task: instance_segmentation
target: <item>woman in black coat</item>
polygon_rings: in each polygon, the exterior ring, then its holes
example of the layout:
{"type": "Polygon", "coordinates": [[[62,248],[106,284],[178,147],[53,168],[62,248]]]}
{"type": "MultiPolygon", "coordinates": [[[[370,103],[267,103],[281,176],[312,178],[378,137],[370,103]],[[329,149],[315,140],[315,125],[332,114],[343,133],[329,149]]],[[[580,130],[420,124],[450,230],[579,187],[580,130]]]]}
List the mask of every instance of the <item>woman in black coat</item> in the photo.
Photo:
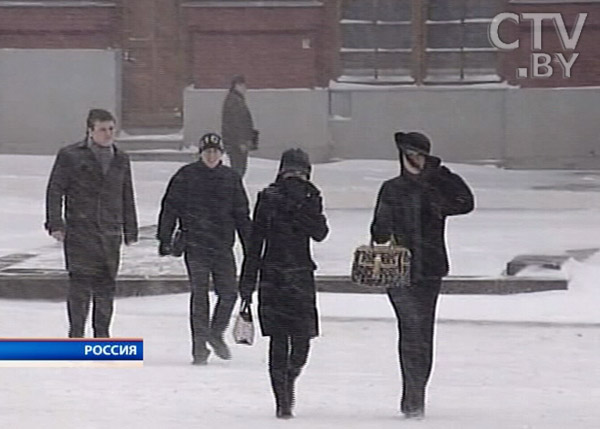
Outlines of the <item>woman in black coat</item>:
{"type": "Polygon", "coordinates": [[[319,191],[309,180],[311,168],[307,154],[300,149],[291,149],[283,153],[276,181],[259,193],[254,211],[252,234],[243,265],[240,283],[240,294],[243,301],[250,302],[260,273],[259,296],[259,317],[262,334],[270,337],[269,362],[269,372],[276,403],[276,417],[281,418],[291,418],[294,401],[294,384],[307,360],[310,346],[310,339],[319,335],[318,317],[314,276],[315,264],[312,259],[309,244],[310,239],[321,242],[329,232],[326,219],[322,212],[322,199],[319,191]]]}

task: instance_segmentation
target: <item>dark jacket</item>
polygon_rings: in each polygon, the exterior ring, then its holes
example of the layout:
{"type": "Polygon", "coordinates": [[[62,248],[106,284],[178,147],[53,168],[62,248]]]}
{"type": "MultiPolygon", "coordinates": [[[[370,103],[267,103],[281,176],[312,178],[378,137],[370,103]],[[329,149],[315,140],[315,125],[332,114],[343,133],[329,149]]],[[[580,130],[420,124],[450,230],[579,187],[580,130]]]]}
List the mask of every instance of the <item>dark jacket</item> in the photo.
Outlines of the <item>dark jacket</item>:
{"type": "Polygon", "coordinates": [[[213,168],[207,167],[201,159],[181,168],[172,178],[163,197],[157,233],[157,239],[168,244],[178,221],[186,236],[186,245],[216,252],[230,252],[235,240],[236,229],[245,249],[251,226],[247,195],[239,175],[229,167],[221,164],[213,168]]]}
{"type": "Polygon", "coordinates": [[[110,274],[114,277],[118,269],[122,238],[127,243],[136,242],[138,234],[137,218],[129,157],[115,146],[115,151],[108,172],[104,175],[100,164],[87,142],[83,141],[61,149],[56,158],[47,187],[46,200],[46,220],[45,227],[49,233],[60,230],[65,232],[65,252],[67,269],[71,272],[81,274],[99,274],[107,267],[110,274]]]}
{"type": "Polygon", "coordinates": [[[474,207],[474,198],[470,189],[460,176],[451,172],[447,167],[441,165],[441,159],[427,155],[426,168],[421,174],[414,176],[403,170],[400,175],[383,183],[380,189],[371,226],[372,239],[378,243],[386,243],[393,234],[397,242],[409,248],[413,255],[411,270],[413,280],[417,281],[423,277],[443,277],[449,272],[449,266],[445,240],[445,225],[447,216],[470,213],[474,207]]]}
{"type": "Polygon", "coordinates": [[[243,144],[246,144],[253,139],[253,130],[254,126],[251,114],[247,106],[244,95],[232,88],[228,93],[224,101],[222,112],[222,136],[224,145],[226,150],[232,147],[238,147],[243,144]]]}
{"type": "Polygon", "coordinates": [[[240,294],[245,300],[250,297],[256,286],[257,278],[260,272],[259,299],[259,315],[263,335],[300,335],[313,337],[318,335],[318,317],[316,305],[316,292],[313,272],[316,266],[311,256],[309,240],[322,241],[329,232],[326,219],[322,212],[322,200],[319,190],[310,182],[294,178],[280,179],[258,194],[253,219],[253,225],[250,243],[242,269],[240,284],[240,294]]]}

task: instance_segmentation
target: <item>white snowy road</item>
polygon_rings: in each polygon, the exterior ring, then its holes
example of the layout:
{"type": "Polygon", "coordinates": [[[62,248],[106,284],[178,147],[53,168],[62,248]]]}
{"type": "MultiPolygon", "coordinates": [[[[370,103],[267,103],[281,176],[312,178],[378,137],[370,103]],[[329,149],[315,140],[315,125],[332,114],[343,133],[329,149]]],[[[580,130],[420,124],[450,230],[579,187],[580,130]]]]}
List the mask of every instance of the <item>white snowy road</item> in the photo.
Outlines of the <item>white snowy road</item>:
{"type": "MultiPolygon", "coordinates": [[[[233,346],[234,360],[226,362],[212,357],[207,367],[194,367],[189,364],[189,337],[187,325],[187,294],[173,297],[134,298],[118,300],[113,333],[119,336],[143,336],[145,340],[145,365],[142,369],[72,368],[1,369],[0,399],[2,410],[0,418],[3,427],[29,428],[42,427],[66,429],[77,428],[225,428],[262,429],[286,427],[307,428],[395,428],[399,427],[481,429],[539,429],[597,428],[600,420],[600,367],[597,360],[600,353],[600,326],[462,323],[442,323],[438,325],[436,363],[431,383],[426,420],[418,422],[405,421],[397,412],[400,385],[395,347],[396,333],[393,320],[323,318],[322,336],[314,341],[309,363],[298,384],[297,418],[287,422],[275,420],[266,364],[267,342],[261,336],[253,347],[233,346]]],[[[65,329],[64,304],[5,301],[0,301],[0,336],[15,336],[14,327],[18,326],[18,336],[54,336],[65,329]]]]}

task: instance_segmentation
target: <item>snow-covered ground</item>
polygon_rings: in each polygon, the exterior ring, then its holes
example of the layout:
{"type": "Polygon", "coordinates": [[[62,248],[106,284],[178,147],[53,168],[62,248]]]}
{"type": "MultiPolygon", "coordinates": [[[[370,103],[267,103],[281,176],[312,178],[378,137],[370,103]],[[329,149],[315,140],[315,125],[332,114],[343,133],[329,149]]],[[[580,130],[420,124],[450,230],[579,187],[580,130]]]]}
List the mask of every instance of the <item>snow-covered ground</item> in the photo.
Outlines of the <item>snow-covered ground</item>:
{"type": "MultiPolygon", "coordinates": [[[[600,420],[600,368],[598,364],[600,327],[469,323],[439,323],[437,333],[436,362],[428,397],[427,419],[419,422],[404,421],[398,414],[400,384],[396,352],[396,333],[389,306],[384,311],[388,318],[379,320],[357,318],[341,319],[329,317],[321,295],[320,300],[323,308],[322,335],[314,340],[309,362],[298,383],[297,418],[283,423],[275,418],[267,371],[267,341],[260,336],[254,346],[232,346],[232,361],[222,361],[212,357],[207,367],[189,366],[190,357],[186,294],[162,297],[120,299],[117,303],[113,333],[123,337],[143,337],[145,341],[145,363],[142,369],[77,368],[1,368],[2,427],[30,428],[47,427],[60,429],[101,428],[221,428],[262,429],[286,427],[305,428],[379,428],[409,427],[451,429],[562,429],[567,428],[596,429],[600,420]]],[[[52,336],[65,332],[64,304],[0,301],[0,335],[29,337],[52,336]]],[[[354,314],[353,307],[367,304],[357,295],[346,307],[346,315],[354,314]]]]}
{"type": "MultiPolygon", "coordinates": [[[[476,199],[476,210],[471,214],[449,218],[447,232],[451,263],[451,275],[499,276],[512,258],[520,254],[564,254],[570,250],[600,248],[600,172],[503,170],[492,166],[453,164],[451,168],[462,175],[473,188],[476,199]]],[[[439,317],[448,320],[469,320],[592,323],[600,324],[600,284],[600,252],[584,260],[570,259],[560,271],[532,267],[523,271],[520,275],[565,277],[569,279],[569,290],[512,296],[443,296],[439,317]]],[[[319,266],[317,274],[346,275],[350,272],[351,257],[355,247],[368,241],[368,232],[377,191],[382,182],[398,173],[398,161],[364,160],[351,160],[314,166],[313,179],[323,192],[331,232],[326,240],[313,246],[315,258],[319,266]]],[[[24,266],[58,268],[61,249],[43,230],[45,188],[53,157],[2,155],[0,159],[1,194],[0,201],[3,208],[0,214],[0,255],[48,246],[45,258],[25,262],[24,266]]],[[[141,226],[156,223],[161,198],[169,178],[183,164],[171,162],[134,162],[133,166],[137,200],[141,226]]],[[[140,248],[124,248],[125,266],[146,267],[150,275],[169,270],[184,273],[181,260],[141,254],[140,248]]],[[[254,199],[257,192],[274,179],[278,161],[251,158],[245,180],[250,198],[254,199]]],[[[357,315],[364,317],[390,317],[385,297],[360,297],[370,305],[350,306],[357,315]]],[[[344,304],[330,308],[331,316],[346,316],[348,311],[344,304]]],[[[239,245],[236,249],[240,259],[241,253],[239,245]]]]}
{"type": "MultiPolygon", "coordinates": [[[[451,257],[451,275],[499,275],[509,260],[521,253],[561,254],[568,250],[600,247],[600,173],[567,171],[509,171],[493,167],[456,164],[450,166],[465,178],[473,188],[476,196],[476,210],[469,215],[450,218],[448,225],[448,241],[451,257]]],[[[394,161],[354,160],[314,166],[313,179],[323,192],[331,233],[325,242],[314,248],[320,274],[348,274],[351,251],[358,245],[366,242],[376,194],[381,183],[398,173],[398,163],[394,161]]],[[[0,156],[1,224],[0,255],[52,244],[52,240],[43,231],[45,188],[53,157],[47,156],[5,156],[0,156]]],[[[168,179],[183,164],[171,162],[134,162],[134,177],[141,226],[156,223],[160,201],[168,179]]],[[[257,192],[274,178],[277,167],[276,161],[251,158],[249,171],[245,180],[250,198],[254,199],[257,192]]]]}
{"type": "MultiPolygon", "coordinates": [[[[228,363],[214,359],[204,368],[189,366],[188,295],[118,299],[112,335],[124,337],[145,337],[145,367],[141,369],[4,369],[2,373],[0,421],[7,427],[32,428],[41,425],[54,428],[144,427],[148,428],[213,427],[254,429],[287,426],[303,428],[382,428],[402,426],[429,428],[597,428],[600,421],[600,367],[597,362],[600,355],[600,253],[585,260],[569,260],[562,271],[528,269],[527,275],[559,275],[569,278],[569,290],[510,296],[441,296],[436,368],[431,383],[427,420],[407,423],[397,416],[399,381],[395,348],[396,336],[392,311],[384,295],[319,294],[323,335],[315,341],[308,367],[299,382],[298,418],[288,422],[274,420],[266,364],[266,341],[260,338],[254,347],[234,346],[234,359],[228,363]]],[[[476,212],[449,220],[448,235],[453,275],[497,276],[516,254],[562,254],[570,250],[600,247],[600,173],[594,172],[544,171],[508,171],[489,166],[455,164],[450,167],[461,174],[474,189],[477,201],[476,212]]],[[[314,247],[320,274],[348,274],[352,248],[367,241],[372,207],[380,183],[398,172],[396,161],[345,161],[314,166],[314,181],[322,188],[331,228],[330,238],[314,247]]],[[[0,155],[0,255],[56,246],[42,229],[45,187],[53,157],[0,155]]],[[[0,337],[61,337],[66,331],[64,304],[0,300],[0,337]]],[[[135,162],[134,175],[141,225],[155,224],[160,200],[169,177],[180,167],[179,163],[135,162]]],[[[252,158],[246,181],[251,197],[274,178],[277,162],[252,158]]]]}

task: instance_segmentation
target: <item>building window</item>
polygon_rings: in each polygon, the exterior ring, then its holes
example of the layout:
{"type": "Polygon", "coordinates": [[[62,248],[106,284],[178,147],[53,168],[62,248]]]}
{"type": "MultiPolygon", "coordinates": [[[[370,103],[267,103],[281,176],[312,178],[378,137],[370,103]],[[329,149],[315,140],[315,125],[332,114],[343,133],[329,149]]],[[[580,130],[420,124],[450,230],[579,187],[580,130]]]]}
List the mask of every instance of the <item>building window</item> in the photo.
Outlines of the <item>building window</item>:
{"type": "Polygon", "coordinates": [[[433,83],[440,82],[492,82],[501,80],[497,73],[498,65],[498,56],[497,49],[491,45],[488,36],[488,28],[494,16],[501,11],[504,1],[492,0],[428,0],[428,9],[425,32],[426,46],[425,65],[426,75],[424,81],[433,83]]]}
{"type": "Polygon", "coordinates": [[[497,49],[492,46],[488,38],[488,27],[494,16],[503,10],[506,0],[342,0],[341,5],[341,41],[340,56],[342,75],[338,80],[350,82],[395,83],[454,83],[499,82],[497,49]]]}
{"type": "Polygon", "coordinates": [[[340,53],[343,75],[340,80],[373,82],[382,81],[413,81],[411,69],[412,65],[411,55],[412,51],[412,31],[411,16],[412,0],[344,0],[342,4],[341,23],[341,31],[342,43],[340,53]]]}

